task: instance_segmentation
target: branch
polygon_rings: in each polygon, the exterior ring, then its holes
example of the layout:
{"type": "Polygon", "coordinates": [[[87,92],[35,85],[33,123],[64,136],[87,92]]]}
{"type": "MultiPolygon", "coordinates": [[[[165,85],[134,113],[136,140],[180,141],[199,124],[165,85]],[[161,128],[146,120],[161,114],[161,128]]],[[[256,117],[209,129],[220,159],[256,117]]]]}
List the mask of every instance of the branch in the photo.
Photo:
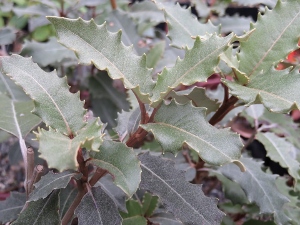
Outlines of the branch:
{"type": "Polygon", "coordinates": [[[225,102],[223,102],[223,104],[221,106],[209,121],[210,124],[214,126],[216,124],[224,118],[228,112],[232,110],[234,107],[234,105],[238,100],[239,99],[234,96],[232,96],[225,102]]]}
{"type": "Polygon", "coordinates": [[[116,10],[117,8],[116,0],[110,0],[111,6],[113,10],[116,10]]]}

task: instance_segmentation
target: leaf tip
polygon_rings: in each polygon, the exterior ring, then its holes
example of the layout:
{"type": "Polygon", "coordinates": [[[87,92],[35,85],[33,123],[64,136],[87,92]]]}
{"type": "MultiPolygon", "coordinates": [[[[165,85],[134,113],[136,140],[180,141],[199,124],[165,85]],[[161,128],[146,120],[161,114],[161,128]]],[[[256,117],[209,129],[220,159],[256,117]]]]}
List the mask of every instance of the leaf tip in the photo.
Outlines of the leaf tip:
{"type": "Polygon", "coordinates": [[[246,172],[246,169],[242,162],[237,160],[236,160],[232,161],[232,162],[239,167],[241,172],[246,172]]]}

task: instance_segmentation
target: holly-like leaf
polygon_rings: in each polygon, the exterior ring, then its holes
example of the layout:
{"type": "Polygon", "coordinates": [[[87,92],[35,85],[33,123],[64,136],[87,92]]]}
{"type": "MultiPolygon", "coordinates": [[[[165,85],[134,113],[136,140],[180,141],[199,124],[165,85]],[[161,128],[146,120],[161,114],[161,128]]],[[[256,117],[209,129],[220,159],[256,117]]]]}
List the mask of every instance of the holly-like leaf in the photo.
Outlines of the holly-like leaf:
{"type": "Polygon", "coordinates": [[[71,187],[73,186],[69,185],[65,188],[60,190],[60,192],[59,196],[60,200],[59,213],[61,218],[63,218],[63,217],[73,202],[75,198],[78,193],[78,189],[75,187],[71,187]]]}
{"type": "Polygon", "coordinates": [[[3,73],[9,76],[18,84],[23,87],[26,93],[29,94],[34,101],[35,105],[35,109],[33,113],[39,116],[49,126],[61,132],[69,135],[74,134],[85,125],[83,118],[85,111],[83,108],[83,103],[79,99],[79,94],[71,94],[65,78],[59,78],[55,71],[48,73],[39,68],[37,64],[33,63],[30,58],[24,58],[18,55],[13,55],[9,57],[1,57],[0,61],[2,66],[1,68],[3,73]]]}
{"type": "Polygon", "coordinates": [[[112,199],[101,189],[101,186],[96,188],[91,188],[83,198],[78,206],[75,211],[78,218],[78,223],[82,225],[91,225],[89,224],[98,225],[114,225],[121,224],[122,219],[120,216],[116,206],[112,199]]]}
{"type": "Polygon", "coordinates": [[[105,140],[100,147],[100,152],[91,152],[90,154],[93,159],[88,162],[91,163],[106,170],[113,175],[114,179],[114,183],[122,189],[128,196],[132,196],[136,191],[139,185],[140,181],[140,176],[141,171],[138,159],[132,149],[126,146],[125,144],[108,140],[105,140]]]}
{"type": "Polygon", "coordinates": [[[287,142],[284,138],[280,138],[276,135],[273,133],[270,132],[266,133],[258,133],[256,136],[257,140],[258,140],[264,145],[267,152],[267,156],[272,160],[279,163],[283,168],[288,168],[289,173],[295,180],[299,180],[300,178],[299,174],[300,166],[299,162],[295,159],[296,154],[295,153],[296,149],[295,148],[291,143],[287,142]]]}
{"type": "Polygon", "coordinates": [[[97,25],[93,20],[89,21],[85,21],[80,18],[75,20],[55,17],[48,17],[48,18],[54,26],[57,32],[58,38],[60,43],[73,50],[82,64],[89,64],[93,63],[99,70],[107,70],[109,75],[113,79],[121,79],[127,89],[132,89],[144,103],[149,103],[148,96],[153,87],[153,83],[151,75],[151,70],[147,69],[146,64],[146,56],[138,57],[133,52],[132,47],[126,47],[121,42],[121,38],[122,32],[114,33],[107,32],[106,24],[101,25],[97,25]]]}
{"type": "Polygon", "coordinates": [[[168,24],[168,35],[172,42],[172,45],[179,48],[183,48],[185,47],[192,48],[195,40],[194,37],[199,36],[204,36],[208,33],[219,33],[219,27],[214,25],[209,21],[205,24],[200,23],[195,16],[191,14],[191,9],[184,9],[177,3],[176,5],[172,4],[159,4],[159,8],[163,9],[165,15],[165,19],[168,24]]]}
{"type": "Polygon", "coordinates": [[[11,222],[17,218],[22,209],[25,204],[26,200],[26,196],[25,193],[13,192],[11,192],[9,197],[4,201],[0,201],[0,223],[2,224],[6,224],[7,222],[11,222]]]}
{"type": "Polygon", "coordinates": [[[61,173],[54,173],[50,170],[46,175],[42,177],[40,181],[35,184],[34,183],[35,188],[31,194],[29,200],[27,201],[36,201],[42,198],[43,199],[47,197],[53,190],[57,189],[61,189],[66,187],[72,178],[79,179],[81,178],[82,174],[70,171],[65,171],[61,173]]]}
{"type": "Polygon", "coordinates": [[[171,152],[175,154],[181,149],[183,144],[185,143],[190,147],[195,150],[204,161],[213,165],[224,165],[222,164],[233,162],[240,166],[243,171],[243,165],[237,160],[240,158],[242,143],[238,135],[229,131],[228,129],[218,129],[208,123],[205,118],[206,116],[206,108],[197,108],[188,103],[184,105],[180,105],[173,101],[168,105],[162,105],[156,114],[154,119],[155,123],[149,123],[145,125],[140,125],[145,129],[153,133],[155,138],[161,145],[164,151],[171,152]]]}
{"type": "Polygon", "coordinates": [[[196,107],[203,107],[207,108],[206,114],[210,114],[209,113],[217,110],[218,109],[220,104],[217,100],[213,100],[207,97],[205,93],[205,89],[203,88],[197,87],[193,87],[193,88],[181,91],[179,91],[175,92],[174,90],[170,92],[170,93],[166,98],[170,97],[174,98],[177,102],[181,104],[185,104],[190,101],[192,101],[192,104],[196,107]]]}
{"type": "Polygon", "coordinates": [[[195,83],[195,82],[206,81],[208,77],[214,73],[215,69],[219,62],[219,55],[228,48],[230,42],[233,38],[232,34],[225,37],[220,37],[215,34],[210,36],[205,40],[201,40],[198,35],[192,49],[186,51],[184,60],[178,59],[174,67],[170,69],[164,69],[160,75],[159,73],[158,79],[156,85],[153,90],[153,95],[151,98],[153,107],[156,107],[169,92],[176,87],[181,84],[186,85],[191,85],[195,83]]]}
{"type": "Polygon", "coordinates": [[[34,224],[59,224],[61,223],[58,211],[59,211],[59,190],[56,190],[50,194],[47,198],[38,200],[38,201],[29,203],[27,208],[22,212],[16,221],[11,224],[15,225],[34,224]]]}
{"type": "MultiPolygon", "coordinates": [[[[276,7],[272,10],[266,9],[264,16],[259,15],[256,24],[251,25],[250,29],[256,29],[246,42],[242,42],[240,53],[237,55],[240,61],[239,70],[245,73],[248,77],[263,76],[260,71],[267,72],[274,63],[279,61],[285,58],[289,52],[293,51],[297,46],[298,39],[300,31],[300,27],[298,25],[300,22],[300,13],[299,9],[300,5],[300,1],[286,1],[278,0],[276,7]],[[276,22],[279,17],[281,18],[280,23],[276,22]],[[262,39],[264,44],[262,46],[262,39]]],[[[263,79],[268,82],[277,83],[266,77],[263,79]]]]}
{"type": "Polygon", "coordinates": [[[201,186],[189,183],[185,179],[184,172],[176,170],[174,167],[174,161],[163,159],[160,157],[151,156],[148,152],[139,156],[141,161],[142,173],[142,180],[140,186],[140,188],[147,190],[158,196],[163,203],[167,210],[171,212],[185,224],[219,225],[224,215],[217,207],[216,200],[217,199],[206,197],[202,191],[201,186]]]}
{"type": "Polygon", "coordinates": [[[0,105],[4,106],[0,113],[0,128],[14,135],[20,139],[24,138],[33,128],[41,122],[40,118],[34,115],[30,112],[34,107],[33,101],[26,101],[20,102],[14,101],[3,94],[0,94],[0,105]]]}
{"type": "Polygon", "coordinates": [[[249,81],[247,85],[243,86],[237,83],[223,79],[222,82],[228,86],[230,93],[236,96],[248,105],[252,104],[261,103],[269,110],[273,112],[284,113],[288,112],[293,109],[300,109],[300,96],[298,93],[300,82],[300,75],[297,68],[291,71],[289,69],[281,70],[275,70],[275,68],[271,68],[262,74],[255,76],[251,76],[249,81]],[[289,87],[287,91],[287,87],[289,87]]]}
{"type": "Polygon", "coordinates": [[[58,43],[56,38],[52,37],[50,37],[48,42],[44,43],[33,41],[27,41],[25,40],[22,51],[20,54],[24,56],[32,56],[32,60],[37,63],[42,67],[44,67],[50,65],[55,65],[62,62],[67,59],[72,60],[76,59],[76,57],[74,53],[70,50],[66,48],[58,43]]]}
{"type": "Polygon", "coordinates": [[[72,139],[60,133],[55,131],[49,127],[49,130],[39,129],[36,135],[39,142],[39,152],[41,153],[40,157],[46,160],[50,168],[55,168],[61,171],[68,169],[72,169],[76,170],[78,163],[76,159],[77,153],[79,147],[84,147],[89,150],[98,151],[99,146],[102,142],[102,124],[99,124],[99,119],[95,119],[79,130],[77,135],[72,139]]]}
{"type": "Polygon", "coordinates": [[[246,172],[242,173],[235,165],[231,164],[226,165],[220,168],[220,170],[225,176],[239,184],[245,192],[250,202],[255,202],[260,208],[260,213],[269,213],[274,214],[275,221],[279,225],[284,224],[289,221],[289,219],[282,210],[283,205],[289,200],[276,189],[275,179],[276,175],[271,175],[266,173],[261,170],[261,162],[256,162],[252,159],[243,157],[241,161],[244,165],[246,169],[246,172]]]}

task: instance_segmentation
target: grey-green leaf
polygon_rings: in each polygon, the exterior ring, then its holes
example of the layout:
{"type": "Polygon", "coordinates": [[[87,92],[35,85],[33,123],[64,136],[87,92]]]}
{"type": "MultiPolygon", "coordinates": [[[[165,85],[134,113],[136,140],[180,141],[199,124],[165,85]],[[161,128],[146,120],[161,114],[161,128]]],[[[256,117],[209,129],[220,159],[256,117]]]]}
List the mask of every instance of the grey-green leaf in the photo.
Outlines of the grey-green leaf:
{"type": "Polygon", "coordinates": [[[218,129],[210,125],[206,120],[206,108],[197,108],[188,103],[184,105],[177,104],[177,103],[173,101],[168,105],[162,105],[156,114],[154,119],[155,123],[149,123],[141,126],[148,131],[150,131],[154,134],[155,138],[161,145],[164,151],[171,152],[175,154],[181,149],[183,144],[185,143],[195,150],[204,161],[213,165],[222,165],[226,163],[234,162],[243,169],[243,165],[238,162],[241,153],[242,143],[238,135],[227,129],[218,129]]]}
{"type": "Polygon", "coordinates": [[[75,60],[76,58],[75,53],[63,46],[58,43],[56,38],[52,37],[50,37],[48,42],[44,43],[42,43],[34,41],[27,41],[25,40],[22,51],[20,54],[24,56],[32,56],[33,61],[37,63],[42,67],[59,64],[65,60],[75,60]]]}
{"type": "Polygon", "coordinates": [[[75,94],[71,94],[65,78],[59,78],[55,71],[48,73],[43,70],[29,58],[24,58],[18,55],[13,55],[9,57],[1,57],[0,61],[1,61],[3,73],[9,76],[18,84],[23,87],[26,93],[30,95],[33,100],[34,98],[35,108],[34,113],[40,117],[48,125],[58,130],[63,133],[70,135],[71,134],[75,134],[80,128],[84,126],[83,116],[85,112],[83,108],[83,102],[80,101],[79,97],[79,93],[75,94]]]}
{"type": "Polygon", "coordinates": [[[17,219],[18,215],[21,211],[26,201],[26,197],[25,193],[13,192],[11,192],[9,197],[4,201],[0,201],[0,223],[3,224],[8,223],[6,222],[11,222],[16,219],[17,219]]]}
{"type": "Polygon", "coordinates": [[[101,25],[97,25],[93,20],[89,21],[85,21],[80,18],[75,20],[65,18],[49,17],[48,18],[54,26],[57,32],[59,42],[63,44],[74,51],[82,64],[89,64],[93,63],[99,70],[107,70],[112,79],[121,79],[127,89],[133,89],[135,92],[144,103],[149,103],[148,94],[152,89],[154,84],[151,75],[151,70],[147,69],[146,64],[146,56],[140,57],[134,54],[132,48],[124,46],[121,41],[121,32],[115,33],[108,32],[105,24],[101,25]]]}
{"type": "Polygon", "coordinates": [[[261,103],[268,109],[272,112],[284,113],[288,112],[293,109],[300,109],[300,97],[299,93],[300,77],[299,71],[296,68],[291,71],[289,69],[281,70],[275,70],[275,68],[271,68],[263,73],[256,76],[251,76],[249,81],[247,85],[243,86],[237,83],[223,79],[222,82],[228,86],[230,93],[240,99],[248,105],[252,104],[261,103]]]}
{"type": "Polygon", "coordinates": [[[113,200],[101,189],[101,186],[96,188],[91,188],[83,198],[78,206],[75,211],[75,215],[77,215],[79,224],[84,225],[121,225],[122,219],[113,200]]]}
{"type": "Polygon", "coordinates": [[[215,111],[219,108],[220,104],[217,100],[213,100],[206,96],[204,88],[197,87],[193,87],[193,88],[175,92],[173,89],[166,98],[170,97],[174,98],[177,102],[181,104],[185,104],[190,101],[192,101],[192,104],[196,107],[203,107],[207,108],[206,114],[207,113],[208,114],[215,111]]]}
{"type": "Polygon", "coordinates": [[[25,137],[33,128],[41,122],[41,119],[35,115],[32,114],[31,111],[34,107],[33,101],[26,101],[20,102],[14,101],[3,94],[0,94],[0,105],[4,106],[0,113],[0,128],[14,135],[20,139],[25,137]]]}
{"type": "Polygon", "coordinates": [[[50,194],[47,198],[38,200],[38,201],[29,203],[27,208],[22,212],[18,218],[13,224],[14,225],[21,225],[28,224],[32,225],[51,224],[56,225],[61,223],[58,211],[59,209],[59,190],[56,190],[50,194]]]}
{"type": "Polygon", "coordinates": [[[261,162],[257,162],[250,158],[242,157],[241,161],[244,165],[246,169],[246,172],[242,173],[235,165],[231,164],[226,165],[220,168],[220,170],[225,176],[239,184],[245,192],[250,202],[255,202],[260,208],[260,213],[267,213],[274,214],[274,218],[278,225],[282,225],[289,221],[289,218],[283,213],[282,208],[285,203],[289,201],[286,197],[279,192],[276,188],[275,180],[276,176],[272,175],[266,173],[261,170],[261,162]]]}
{"type": "Polygon", "coordinates": [[[114,183],[122,189],[128,196],[132,196],[136,191],[139,185],[140,181],[141,171],[138,159],[132,149],[126,146],[125,144],[108,140],[105,140],[100,147],[99,152],[91,152],[90,154],[93,159],[88,162],[92,164],[107,170],[111,174],[113,175],[114,179],[114,183]]]}
{"type": "MultiPolygon", "coordinates": [[[[300,5],[300,1],[286,1],[278,0],[276,7],[272,10],[266,9],[264,16],[259,15],[256,24],[251,25],[251,29],[255,28],[255,30],[246,43],[242,41],[240,53],[237,55],[240,61],[239,70],[245,73],[248,77],[255,76],[262,76],[261,71],[266,72],[273,66],[273,64],[285,58],[289,52],[297,48],[297,44],[300,31],[300,13],[299,9],[300,5]],[[281,18],[279,23],[277,18],[281,18]]],[[[263,78],[267,81],[272,81],[269,79],[263,78]]]]}
{"type": "Polygon", "coordinates": [[[159,5],[160,8],[162,8],[165,14],[165,19],[168,24],[168,35],[172,42],[172,45],[179,48],[183,48],[187,46],[188,48],[192,48],[195,40],[193,38],[197,36],[204,36],[208,33],[219,33],[219,27],[214,25],[209,21],[205,24],[200,23],[195,16],[191,13],[191,9],[184,9],[177,3],[176,5],[170,4],[159,5]]]}
{"type": "Polygon", "coordinates": [[[258,140],[264,145],[267,152],[267,156],[271,158],[272,161],[279,162],[279,163],[283,168],[287,168],[289,173],[295,180],[299,180],[300,178],[299,172],[300,168],[300,166],[299,162],[295,159],[296,155],[296,150],[294,146],[289,142],[284,139],[279,137],[273,133],[269,132],[265,133],[258,133],[256,136],[257,140],[258,140]]]}
{"type": "Polygon", "coordinates": [[[34,183],[35,188],[31,194],[29,200],[27,201],[36,201],[42,198],[43,199],[47,197],[53,190],[58,189],[65,188],[68,184],[72,178],[81,179],[79,178],[83,175],[78,173],[70,171],[65,171],[61,173],[53,173],[53,171],[49,171],[47,174],[42,177],[40,181],[35,184],[34,183]]]}
{"type": "Polygon", "coordinates": [[[196,225],[200,224],[207,225],[219,225],[224,215],[217,207],[216,199],[207,197],[203,193],[200,186],[190,183],[185,180],[184,172],[175,169],[173,161],[164,159],[160,157],[151,156],[148,152],[139,156],[141,161],[142,173],[142,180],[140,186],[140,188],[147,190],[158,196],[163,203],[167,210],[171,212],[185,224],[196,225]]]}

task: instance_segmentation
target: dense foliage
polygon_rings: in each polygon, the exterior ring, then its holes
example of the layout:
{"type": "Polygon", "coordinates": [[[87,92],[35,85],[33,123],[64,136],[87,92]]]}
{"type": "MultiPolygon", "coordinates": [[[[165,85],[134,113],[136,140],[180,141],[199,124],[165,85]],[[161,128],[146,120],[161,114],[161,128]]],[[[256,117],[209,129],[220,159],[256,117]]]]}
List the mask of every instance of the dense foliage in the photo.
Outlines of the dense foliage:
{"type": "Polygon", "coordinates": [[[195,0],[186,3],[157,0],[131,3],[123,0],[110,2],[91,0],[72,1],[64,0],[48,1],[3,0],[0,4],[0,104],[0,142],[6,143],[18,140],[18,148],[12,149],[11,160],[21,154],[25,167],[24,192],[11,192],[8,198],[0,203],[0,224],[47,224],[158,225],[279,224],[299,224],[300,218],[300,145],[299,126],[296,122],[300,107],[300,84],[298,43],[300,34],[300,0],[266,0],[217,0],[213,1],[195,0]],[[246,17],[228,12],[244,8],[254,11],[254,15],[246,17]],[[255,159],[257,154],[263,153],[261,159],[255,159]],[[186,4],[193,6],[187,9],[186,4]]]}

